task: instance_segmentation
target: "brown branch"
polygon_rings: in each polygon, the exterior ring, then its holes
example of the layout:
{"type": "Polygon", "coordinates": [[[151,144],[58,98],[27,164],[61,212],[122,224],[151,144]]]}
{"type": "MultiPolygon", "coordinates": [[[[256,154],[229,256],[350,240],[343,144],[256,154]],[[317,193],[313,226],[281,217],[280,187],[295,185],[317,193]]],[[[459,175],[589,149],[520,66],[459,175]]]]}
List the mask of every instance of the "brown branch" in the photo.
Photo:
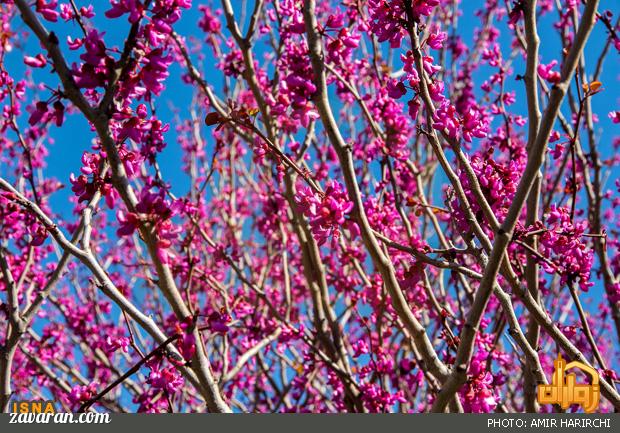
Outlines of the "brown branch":
{"type": "Polygon", "coordinates": [[[335,121],[331,107],[328,100],[324,61],[320,39],[317,31],[318,27],[316,16],[314,0],[305,0],[304,5],[304,15],[309,51],[315,77],[314,83],[317,87],[314,100],[329,139],[337,154],[345,181],[347,191],[350,199],[354,205],[351,213],[360,228],[362,239],[369,253],[374,264],[381,274],[393,306],[408,332],[413,339],[425,362],[426,366],[434,376],[441,380],[446,376],[448,370],[438,357],[427,334],[425,329],[412,312],[402,290],[399,285],[392,262],[382,251],[365,213],[360,190],[356,180],[351,148],[345,142],[335,121]]]}
{"type": "Polygon", "coordinates": [[[564,62],[561,74],[561,80],[553,87],[547,108],[541,121],[540,128],[529,153],[527,164],[509,210],[503,223],[497,232],[491,253],[473,304],[461,334],[461,338],[454,365],[454,369],[435,400],[432,410],[436,412],[442,412],[466,380],[470,361],[473,354],[475,337],[485,309],[519,217],[543,161],[550,134],[585,44],[594,25],[598,0],[590,0],[587,4],[573,44],[564,62]]]}
{"type": "MultiPolygon", "coordinates": [[[[529,123],[528,134],[527,151],[531,152],[538,133],[541,116],[539,105],[538,84],[538,60],[540,41],[537,29],[537,21],[536,12],[537,0],[531,0],[526,2],[524,9],[524,22],[526,41],[527,45],[526,50],[527,55],[526,68],[524,79],[528,108],[528,119],[529,123]]],[[[525,408],[527,412],[538,412],[538,405],[536,399],[536,379],[532,371],[533,366],[529,357],[524,368],[524,396],[525,408]]],[[[539,208],[542,180],[540,171],[536,176],[527,200],[526,226],[534,225],[539,218],[539,208]]],[[[534,298],[539,300],[539,266],[530,250],[526,254],[526,268],[525,272],[528,289],[534,298]]],[[[540,326],[536,320],[529,318],[527,333],[527,339],[532,348],[537,348],[540,334],[540,326]]],[[[527,246],[536,252],[538,243],[536,236],[527,239],[527,246]]]]}
{"type": "MultiPolygon", "coordinates": [[[[55,69],[63,85],[64,93],[80,110],[84,115],[94,126],[106,152],[112,172],[112,182],[128,209],[133,212],[138,201],[129,181],[115,142],[111,135],[109,126],[110,118],[108,113],[92,107],[85,98],[76,84],[58,45],[58,38],[52,33],[48,33],[25,0],[14,1],[21,13],[23,20],[32,30],[46,49],[53,62],[55,69]]],[[[158,275],[158,285],[178,319],[182,320],[190,315],[189,309],[185,304],[176,284],[173,273],[168,265],[162,262],[159,257],[157,244],[158,240],[157,233],[153,231],[151,226],[147,222],[140,224],[139,229],[141,236],[145,243],[158,275]]],[[[210,410],[216,412],[230,412],[230,409],[224,400],[214,379],[209,362],[202,344],[198,344],[192,367],[200,384],[198,388],[205,399],[210,410]]],[[[85,252],[77,249],[84,259],[91,256],[85,252]]],[[[94,267],[100,266],[94,261],[86,262],[94,267]]],[[[113,89],[108,87],[107,92],[113,95],[113,89]]],[[[195,334],[196,340],[200,341],[200,334],[195,334]]]]}

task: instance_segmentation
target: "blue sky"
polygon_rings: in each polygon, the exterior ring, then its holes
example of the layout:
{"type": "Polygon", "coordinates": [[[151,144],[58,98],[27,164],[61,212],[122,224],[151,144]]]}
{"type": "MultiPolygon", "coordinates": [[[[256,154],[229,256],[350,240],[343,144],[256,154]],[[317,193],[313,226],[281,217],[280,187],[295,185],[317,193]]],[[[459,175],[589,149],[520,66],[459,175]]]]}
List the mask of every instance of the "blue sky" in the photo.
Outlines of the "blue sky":
{"type": "MultiPolygon", "coordinates": [[[[175,64],[171,67],[166,89],[156,103],[158,115],[164,122],[171,123],[170,131],[166,134],[167,146],[159,160],[162,169],[177,195],[184,193],[189,186],[187,177],[180,171],[182,154],[175,140],[173,119],[174,109],[184,111],[191,102],[192,88],[180,81],[182,71],[180,65],[175,64]]],[[[56,177],[68,186],[68,174],[80,172],[82,151],[89,150],[94,136],[80,114],[67,117],[66,123],[61,128],[51,127],[50,136],[54,143],[49,146],[50,154],[46,174],[56,177]]],[[[599,114],[600,121],[597,132],[600,136],[600,148],[603,156],[612,151],[611,143],[617,129],[607,117],[607,112],[618,107],[618,95],[615,90],[620,57],[612,50],[607,59],[601,78],[605,90],[592,99],[594,111],[599,114]]],[[[107,45],[121,47],[130,25],[124,18],[113,20],[104,19],[103,12],[108,9],[97,2],[95,24],[104,32],[107,45]]],[[[559,36],[549,29],[550,18],[555,18],[548,15],[540,21],[539,28],[541,36],[541,61],[547,63],[559,55],[559,36]]],[[[204,1],[194,1],[193,9],[185,11],[175,30],[185,36],[203,37],[197,25],[200,15],[197,7],[204,1]]],[[[585,51],[586,59],[592,66],[604,42],[605,32],[602,25],[598,24],[585,51]]],[[[464,16],[460,18],[458,33],[465,41],[469,41],[480,20],[472,15],[475,8],[466,7],[464,16]]],[[[223,74],[212,66],[216,61],[207,47],[204,52],[209,68],[201,68],[201,72],[217,90],[221,88],[223,74]]],[[[64,42],[68,30],[75,39],[81,35],[76,24],[45,23],[49,30],[54,30],[64,42]]],[[[24,73],[21,50],[17,49],[7,57],[7,69],[16,77],[24,73]]],[[[522,82],[508,80],[507,89],[517,91],[516,110],[526,116],[527,112],[522,90],[522,82]]],[[[71,192],[67,189],[53,196],[52,202],[53,210],[62,215],[67,215],[66,194],[71,192]]],[[[50,84],[58,81],[46,70],[34,70],[36,80],[50,84]]],[[[30,55],[40,53],[38,42],[30,38],[24,49],[30,55]]],[[[491,69],[483,66],[476,72],[475,81],[480,84],[491,69]]],[[[501,25],[504,54],[508,58],[508,34],[505,27],[501,25]]],[[[515,71],[524,70],[523,62],[519,58],[514,62],[515,71]]],[[[608,183],[610,187],[618,176],[617,167],[608,183]]],[[[23,24],[15,19],[14,29],[23,29],[23,24]]],[[[83,0],[76,0],[78,7],[90,3],[83,0]]],[[[73,53],[65,48],[65,52],[71,62],[73,53]]],[[[45,99],[49,94],[46,90],[40,94],[45,99]]],[[[238,6],[240,0],[233,0],[233,5],[238,6]]],[[[466,2],[479,5],[482,1],[466,2]]],[[[19,120],[25,126],[26,118],[19,120]]]]}
{"type": "MultiPolygon", "coordinates": [[[[94,134],[80,114],[68,116],[62,128],[51,126],[48,164],[44,174],[56,177],[68,187],[52,196],[51,205],[55,214],[71,218],[72,205],[67,201],[70,193],[69,173],[80,173],[82,152],[90,150],[94,134]]],[[[173,192],[178,195],[186,194],[189,186],[188,178],[182,171],[182,152],[175,139],[174,116],[176,110],[185,111],[191,102],[192,88],[181,81],[182,65],[174,64],[171,68],[166,90],[156,101],[157,114],[163,122],[172,124],[166,136],[167,146],[158,159],[165,178],[171,183],[173,192]]],[[[608,112],[618,108],[618,94],[616,90],[620,58],[612,47],[605,64],[601,78],[604,90],[592,98],[593,111],[599,114],[599,123],[596,130],[599,140],[600,151],[603,158],[613,151],[612,141],[618,130],[619,125],[614,125],[607,116],[608,112]]],[[[96,2],[94,23],[99,30],[104,32],[107,45],[122,48],[129,26],[125,16],[111,21],[102,15],[108,9],[107,2],[96,2]]],[[[559,35],[551,28],[556,12],[544,16],[539,23],[541,62],[546,63],[560,56],[559,35]]],[[[467,44],[480,24],[480,19],[473,15],[476,9],[483,6],[484,1],[463,1],[463,15],[459,20],[458,33],[467,44]]],[[[191,9],[184,12],[175,30],[183,36],[203,39],[203,35],[197,24],[201,16],[197,6],[205,1],[194,1],[191,9]]],[[[216,92],[222,88],[223,74],[213,66],[218,60],[213,57],[212,50],[205,45],[204,55],[206,68],[196,63],[207,81],[215,87],[216,92]]],[[[600,23],[595,29],[585,50],[586,61],[592,68],[606,40],[606,31],[600,23]]],[[[518,98],[512,109],[527,118],[527,111],[522,82],[511,79],[506,82],[507,91],[515,90],[518,98]]],[[[62,42],[69,33],[74,39],[82,34],[77,24],[46,23],[47,29],[56,32],[62,42]]],[[[7,68],[12,75],[17,77],[23,74],[22,49],[15,49],[7,58],[7,68]]],[[[59,80],[46,69],[34,71],[35,80],[55,87],[59,80]]],[[[509,57],[510,35],[504,20],[499,27],[502,33],[500,40],[504,58],[509,57]]],[[[481,66],[473,77],[478,86],[493,71],[487,66],[481,66]]],[[[33,38],[29,38],[24,48],[26,54],[35,55],[41,51],[38,42],[33,38]]],[[[620,168],[614,167],[606,185],[607,189],[612,188],[620,173],[620,168]]],[[[522,58],[518,55],[513,64],[516,73],[523,73],[525,66],[522,58]]],[[[439,197],[445,178],[438,177],[435,196],[439,197]]],[[[23,30],[24,26],[19,19],[15,19],[13,30],[23,30]]],[[[69,63],[75,59],[75,54],[64,47],[69,63]]],[[[75,0],[78,7],[89,4],[86,0],[75,0]]],[[[610,7],[615,1],[602,1],[603,7],[610,7]]],[[[40,98],[49,98],[49,91],[43,90],[40,98]]],[[[264,48],[259,48],[257,58],[260,62],[264,48]]],[[[241,0],[233,0],[234,7],[239,9],[241,0]]],[[[19,122],[25,127],[27,113],[19,122]]],[[[569,113],[564,105],[563,113],[569,118],[569,113]]],[[[602,294],[600,286],[594,289],[602,294]]],[[[225,25],[221,26],[228,36],[225,25]]],[[[217,1],[209,4],[220,5],[217,1]]],[[[237,9],[237,17],[242,16],[237,9]]],[[[205,138],[210,135],[205,130],[205,138]]]]}

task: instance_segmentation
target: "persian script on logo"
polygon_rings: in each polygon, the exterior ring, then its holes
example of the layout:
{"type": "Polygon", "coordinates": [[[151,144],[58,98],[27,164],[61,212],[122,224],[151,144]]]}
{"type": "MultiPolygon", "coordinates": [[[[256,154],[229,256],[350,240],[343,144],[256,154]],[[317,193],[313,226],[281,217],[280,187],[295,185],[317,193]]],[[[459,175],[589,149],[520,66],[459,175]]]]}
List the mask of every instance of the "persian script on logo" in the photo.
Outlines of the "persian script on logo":
{"type": "Polygon", "coordinates": [[[567,409],[570,405],[575,404],[581,405],[586,413],[591,413],[595,411],[599,405],[600,397],[599,375],[595,369],[583,363],[576,361],[571,362],[567,364],[559,353],[557,358],[554,362],[555,368],[551,385],[539,385],[538,390],[537,399],[539,404],[558,404],[563,409],[567,409]],[[576,384],[576,374],[572,373],[565,375],[565,371],[573,368],[578,368],[588,374],[591,378],[591,384],[576,384]]]}

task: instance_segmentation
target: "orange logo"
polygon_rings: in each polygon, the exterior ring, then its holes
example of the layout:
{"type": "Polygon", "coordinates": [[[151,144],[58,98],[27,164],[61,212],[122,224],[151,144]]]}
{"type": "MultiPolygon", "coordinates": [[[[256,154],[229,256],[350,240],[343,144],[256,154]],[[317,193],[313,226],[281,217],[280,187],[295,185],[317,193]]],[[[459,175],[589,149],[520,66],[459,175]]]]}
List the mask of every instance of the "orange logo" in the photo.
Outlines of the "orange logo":
{"type": "Polygon", "coordinates": [[[591,413],[595,411],[599,405],[600,397],[599,375],[595,369],[581,362],[574,361],[567,364],[559,353],[558,358],[554,361],[555,371],[550,385],[539,385],[537,397],[538,403],[543,404],[559,404],[562,409],[566,409],[572,404],[577,404],[581,405],[586,413],[591,413]],[[576,377],[575,373],[571,373],[565,376],[565,371],[575,367],[585,372],[591,377],[592,384],[576,384],[576,377]]]}
{"type": "Polygon", "coordinates": [[[28,413],[39,414],[47,414],[49,413],[54,414],[57,412],[53,401],[48,401],[37,400],[33,401],[13,401],[11,407],[11,412],[14,413],[24,414],[28,413]]]}

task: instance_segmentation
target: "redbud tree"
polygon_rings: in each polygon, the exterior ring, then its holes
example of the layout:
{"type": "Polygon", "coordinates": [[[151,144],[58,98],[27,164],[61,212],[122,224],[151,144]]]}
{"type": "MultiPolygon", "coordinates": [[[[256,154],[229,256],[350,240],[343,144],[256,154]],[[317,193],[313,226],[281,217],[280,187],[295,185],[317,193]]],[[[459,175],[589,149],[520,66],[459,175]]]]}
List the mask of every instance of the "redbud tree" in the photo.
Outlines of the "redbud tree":
{"type": "Polygon", "coordinates": [[[52,399],[66,411],[168,412],[551,412],[561,408],[537,403],[537,385],[550,383],[556,355],[588,364],[600,372],[601,411],[620,411],[620,397],[616,388],[620,334],[620,201],[617,72],[620,37],[617,3],[609,0],[194,0],[2,0],[0,10],[0,406],[6,411],[11,400],[52,399]]]}

